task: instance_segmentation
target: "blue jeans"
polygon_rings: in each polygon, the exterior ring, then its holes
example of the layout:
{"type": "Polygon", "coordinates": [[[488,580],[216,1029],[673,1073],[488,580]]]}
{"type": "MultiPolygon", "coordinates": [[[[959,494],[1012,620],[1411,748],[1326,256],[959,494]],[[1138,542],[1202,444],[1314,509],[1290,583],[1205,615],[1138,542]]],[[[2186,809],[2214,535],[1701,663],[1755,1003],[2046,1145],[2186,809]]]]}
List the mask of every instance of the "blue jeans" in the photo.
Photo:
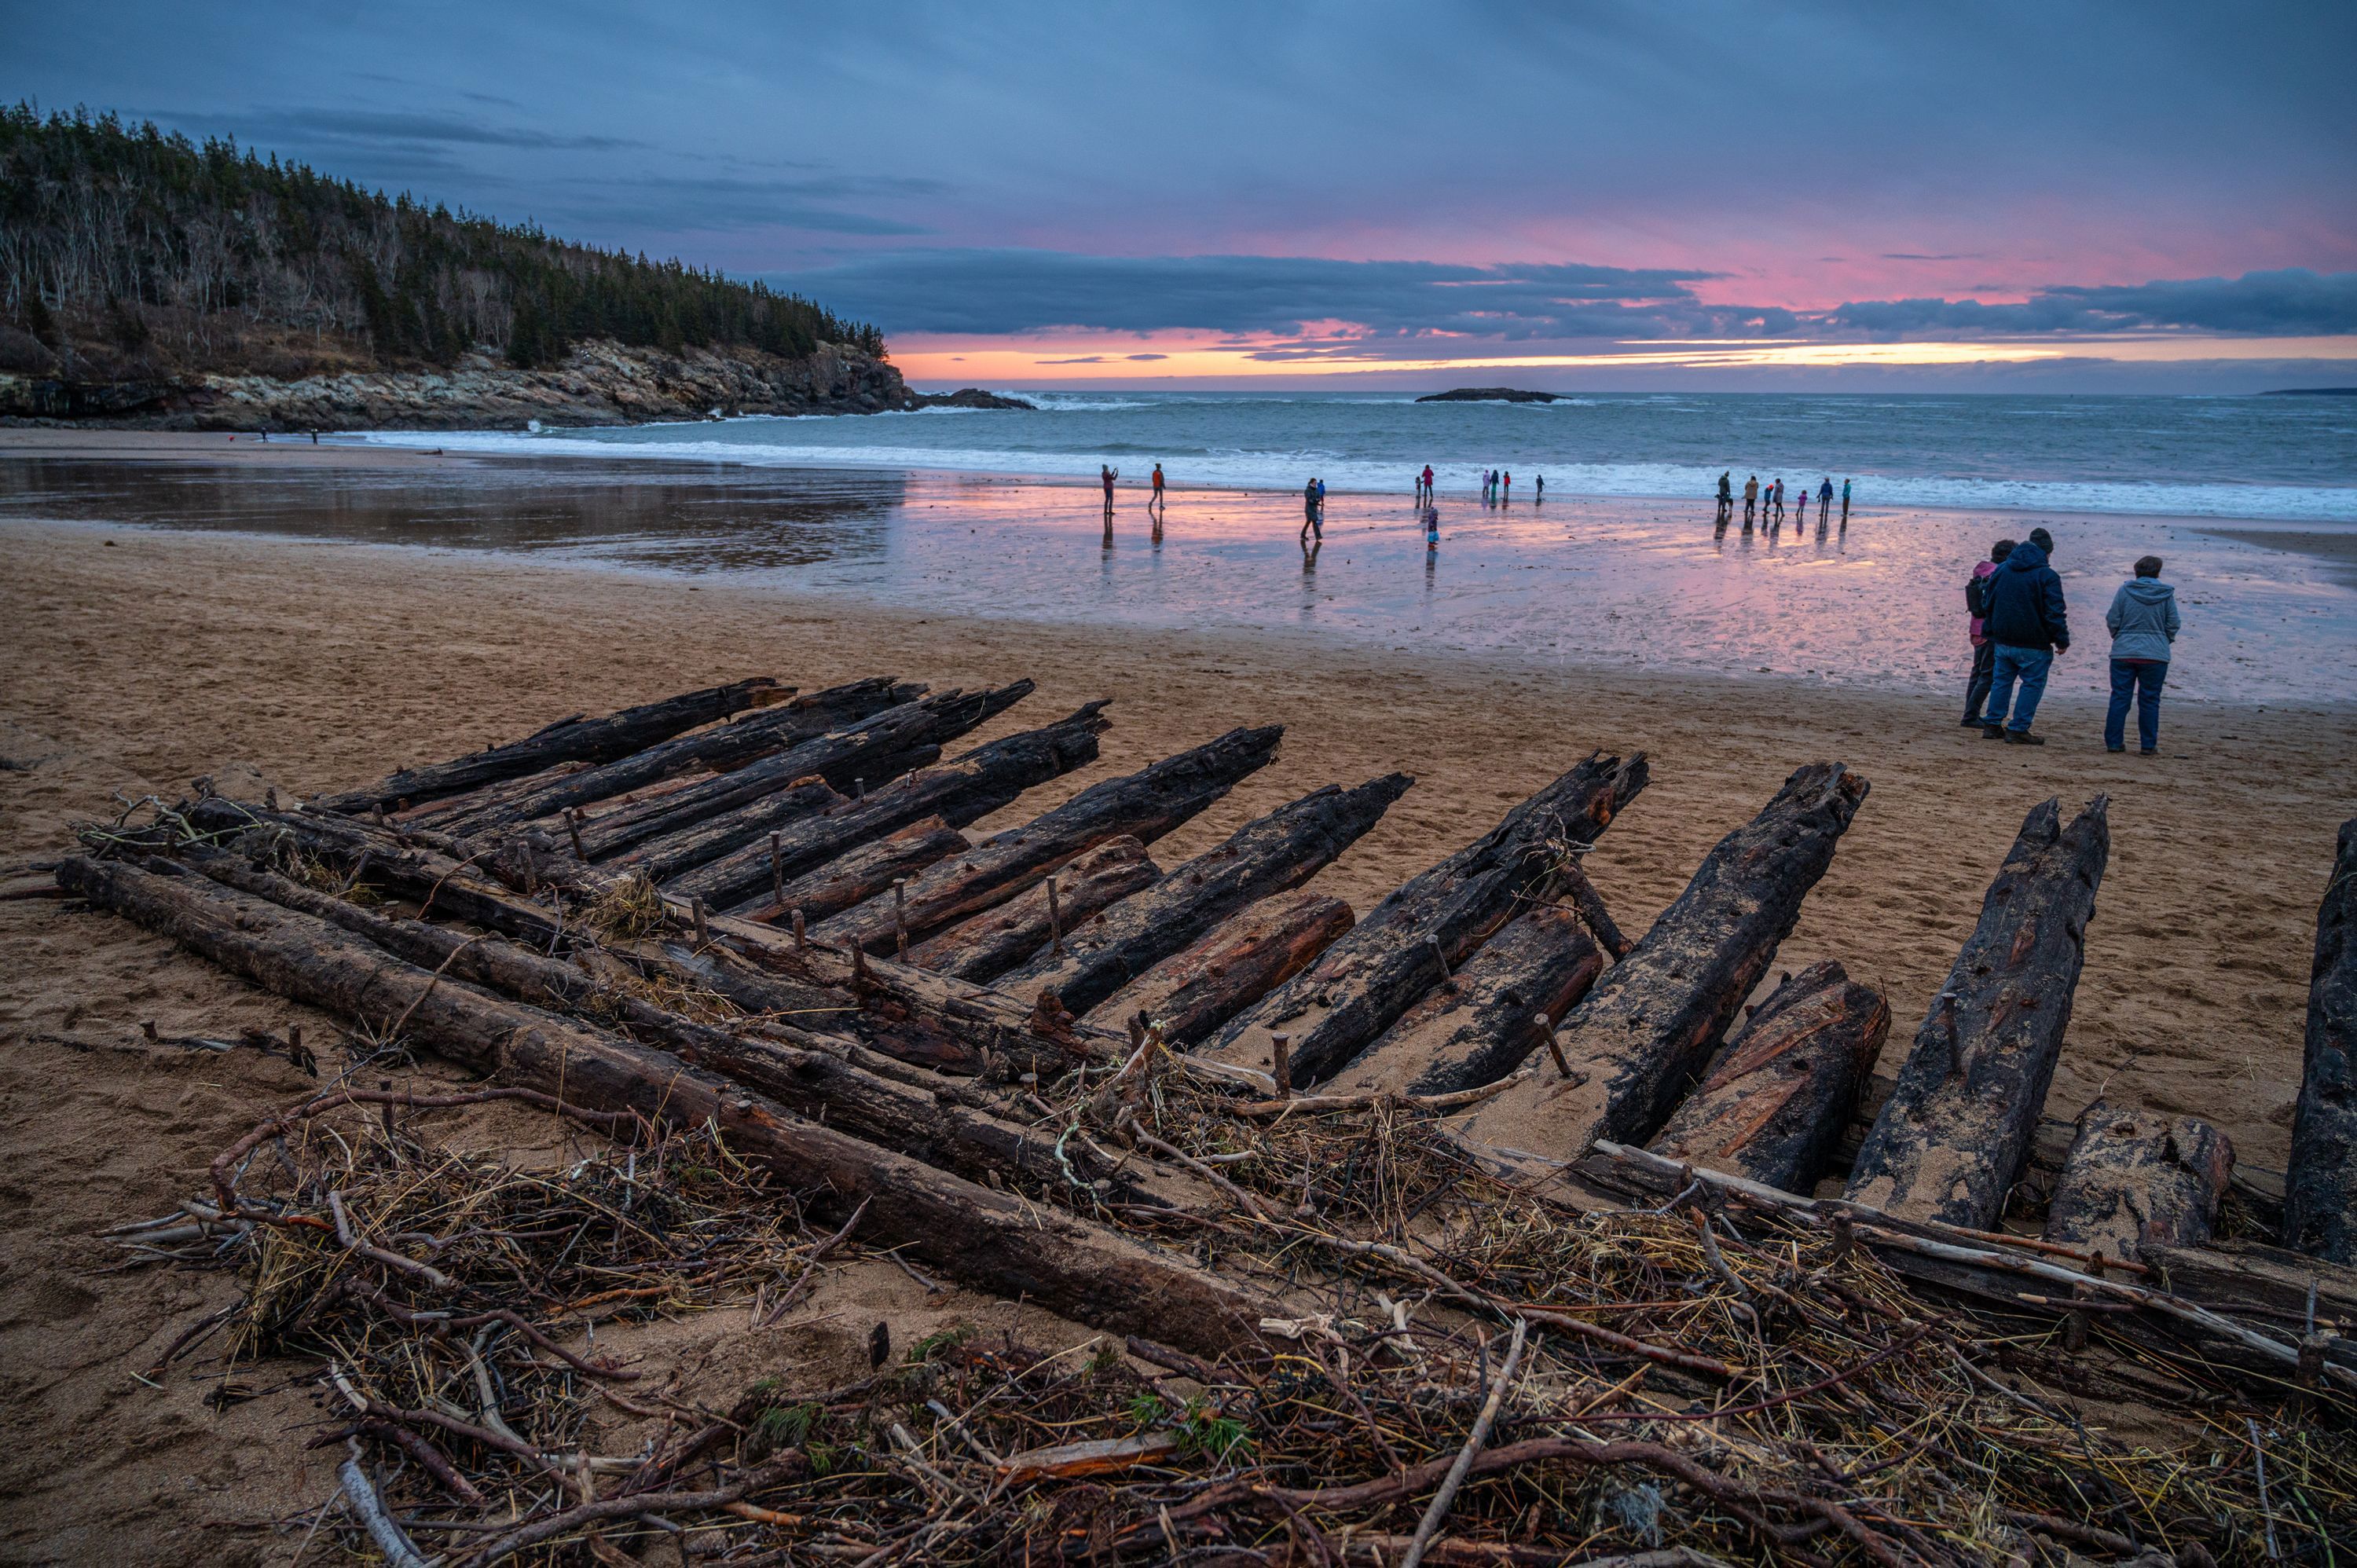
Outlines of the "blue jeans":
{"type": "Polygon", "coordinates": [[[2110,663],[2111,694],[2104,732],[2105,746],[2115,750],[2124,746],[2125,718],[2133,694],[2137,709],[2137,725],[2141,749],[2148,753],[2157,749],[2159,700],[2169,665],[2167,660],[2114,659],[2110,663]]]}
{"type": "Polygon", "coordinates": [[[1996,646],[1992,690],[1984,718],[1991,725],[2004,725],[2018,733],[2026,733],[2030,726],[2046,685],[2053,657],[2051,650],[1999,644],[1996,646]],[[2017,677],[2021,686],[2018,703],[2012,700],[2017,677]],[[2009,705],[2013,711],[2009,724],[2007,718],[2009,705]]]}

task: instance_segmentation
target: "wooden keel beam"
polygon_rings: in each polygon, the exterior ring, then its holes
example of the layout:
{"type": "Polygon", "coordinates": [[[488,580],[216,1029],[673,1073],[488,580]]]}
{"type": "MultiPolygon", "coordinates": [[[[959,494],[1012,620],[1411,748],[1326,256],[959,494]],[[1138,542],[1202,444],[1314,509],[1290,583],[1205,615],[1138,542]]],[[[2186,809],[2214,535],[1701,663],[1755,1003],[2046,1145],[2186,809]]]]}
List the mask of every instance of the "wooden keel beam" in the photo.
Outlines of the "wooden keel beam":
{"type": "MultiPolygon", "coordinates": [[[[988,720],[1028,693],[1033,684],[1026,680],[1006,687],[969,693],[952,690],[886,711],[759,760],[647,801],[600,816],[585,830],[585,846],[592,861],[605,861],[643,843],[737,811],[805,778],[817,777],[844,790],[884,758],[917,747],[942,745],[988,720]]],[[[716,855],[745,841],[737,838],[713,852],[716,855]]]]}
{"type": "Polygon", "coordinates": [[[2108,858],[2107,800],[2099,795],[2066,826],[2052,799],[2032,809],[1986,897],[1978,922],[1919,1029],[1910,1054],[1859,1153],[1846,1191],[1852,1199],[1904,1218],[1931,1219],[1983,1230],[1994,1230],[2030,1148],[2059,1056],[2083,959],[2084,931],[2108,858]]]}
{"type": "Polygon", "coordinates": [[[321,797],[309,802],[313,810],[343,813],[387,811],[574,760],[602,764],[744,710],[792,697],[794,690],[763,675],[683,694],[593,719],[576,716],[547,726],[525,739],[431,766],[398,771],[370,786],[321,797]]]}
{"type": "Polygon", "coordinates": [[[1603,955],[1573,909],[1544,904],[1515,918],[1333,1079],[1325,1093],[1383,1092],[1419,1095],[1444,1094],[1490,1084],[1513,1071],[1546,1041],[1539,1015],[1556,1022],[1587,993],[1605,966],[1603,955]]]}
{"type": "Polygon", "coordinates": [[[2231,1179],[2234,1154],[2226,1134],[2204,1120],[2115,1107],[2099,1101],[2082,1113],[2075,1139],[2050,1202],[2043,1235],[2046,1240],[2136,1262],[2146,1246],[2196,1247],[2210,1240],[2219,1203],[2231,1179]]]}
{"type": "MultiPolygon", "coordinates": [[[[599,861],[602,867],[619,875],[641,874],[657,884],[668,883],[716,859],[850,802],[823,778],[813,775],[761,795],[742,806],[694,822],[599,861]]],[[[587,848],[597,840],[597,824],[595,821],[579,826],[578,835],[587,848]]]]}
{"type": "Polygon", "coordinates": [[[1850,980],[1840,962],[1827,960],[1785,979],[1745,1022],[1647,1149],[1670,1159],[1711,1167],[1805,1197],[1824,1174],[1887,1038],[1890,1013],[1886,999],[1872,988],[1850,980]]]}
{"type": "Polygon", "coordinates": [[[1597,753],[1513,808],[1488,834],[1398,887],[1308,969],[1278,986],[1247,1015],[1230,1021],[1207,1054],[1235,1065],[1259,1068],[1266,1062],[1274,1030],[1292,1035],[1294,1081],[1311,1081],[1335,1073],[1441,980],[1441,966],[1459,963],[1523,907],[1551,899],[1568,845],[1590,843],[1644,787],[1648,767],[1641,753],[1625,760],[1597,753]]]}
{"type": "MultiPolygon", "coordinates": [[[[889,889],[893,879],[908,876],[971,846],[966,836],[938,815],[931,815],[857,847],[745,902],[730,912],[768,923],[784,922],[798,908],[808,920],[822,919],[889,889]]],[[[781,834],[780,864],[783,864],[781,834]]]]}
{"type": "Polygon", "coordinates": [[[1164,875],[1138,839],[1125,835],[1103,842],[1063,867],[1060,873],[1014,898],[950,928],[910,950],[909,963],[975,983],[990,983],[1049,945],[1055,920],[1066,933],[1078,922],[1155,884],[1164,875]]]}
{"type": "Polygon", "coordinates": [[[1816,763],[1796,769],[1756,817],[1718,842],[1685,888],[1628,956],[1611,968],[1558,1030],[1558,1042],[1573,1077],[1545,1071],[1482,1105],[1469,1124],[1475,1138],[1560,1159],[1576,1159],[1597,1137],[1632,1142],[1657,1132],[1717,1047],[1797,920],[1803,899],[1830,865],[1838,843],[1867,793],[1867,781],[1840,763],[1816,763]]]}
{"type": "Polygon", "coordinates": [[[801,695],[716,726],[677,736],[601,765],[534,775],[426,808],[416,820],[457,832],[476,833],[554,817],[566,811],[587,808],[688,773],[727,771],[863,721],[923,696],[927,688],[885,677],[873,677],[801,695]]]}
{"type": "Polygon", "coordinates": [[[862,1239],[907,1251],[960,1282],[1008,1297],[1021,1296],[1104,1330],[1138,1333],[1210,1355],[1256,1342],[1254,1326],[1275,1305],[1163,1251],[1011,1194],[1001,1193],[796,1114],[771,1098],[660,1051],[440,976],[325,921],[186,875],[170,877],[77,856],[59,865],[59,885],[281,994],[385,1033],[398,1030],[425,1048],[589,1110],[633,1112],[662,1126],[715,1125],[736,1155],[845,1212],[863,1199],[870,1202],[862,1239]]]}
{"type": "Polygon", "coordinates": [[[2357,818],[2341,824],[2331,876],[2319,913],[2305,1039],[2302,1086],[2297,1103],[2286,1183],[2285,1238],[2293,1249],[2341,1264],[2357,1264],[2357,818]]]}
{"type": "Polygon", "coordinates": [[[1084,1023],[1116,1030],[1142,1012],[1161,1028],[1164,1041],[1174,1049],[1189,1049],[1291,976],[1301,972],[1352,927],[1351,908],[1342,899],[1297,889],[1260,900],[1203,936],[1190,946],[1161,962],[1084,1015],[1084,1023]]]}
{"type": "Polygon", "coordinates": [[[1374,825],[1414,781],[1405,774],[1393,773],[1355,788],[1324,787],[1248,823],[1218,846],[1176,868],[1151,887],[1084,921],[1068,925],[1060,954],[1044,953],[999,978],[1000,986],[1026,997],[1052,989],[1065,1006],[1082,1014],[1260,897],[1297,887],[1324,868],[1374,825]]]}
{"type": "MultiPolygon", "coordinates": [[[[780,832],[774,854],[765,831],[736,850],[665,879],[666,890],[726,907],[773,886],[778,874],[797,878],[914,821],[935,815],[960,827],[1017,800],[1023,791],[1094,761],[1099,752],[1098,735],[1108,725],[1094,702],[1053,725],[1001,738],[941,766],[923,768],[813,816],[802,818],[780,832]]],[[[886,947],[892,934],[888,878],[875,896],[886,910],[886,947]]]]}
{"type": "MultiPolygon", "coordinates": [[[[918,875],[906,888],[906,922],[911,940],[920,940],[1032,886],[1087,850],[1113,837],[1129,835],[1149,843],[1223,797],[1239,779],[1272,761],[1283,726],[1237,730],[1120,779],[1102,781],[1021,827],[1013,828],[918,875]]],[[[813,928],[813,939],[881,953],[891,950],[897,929],[893,900],[879,897],[813,928]]]]}

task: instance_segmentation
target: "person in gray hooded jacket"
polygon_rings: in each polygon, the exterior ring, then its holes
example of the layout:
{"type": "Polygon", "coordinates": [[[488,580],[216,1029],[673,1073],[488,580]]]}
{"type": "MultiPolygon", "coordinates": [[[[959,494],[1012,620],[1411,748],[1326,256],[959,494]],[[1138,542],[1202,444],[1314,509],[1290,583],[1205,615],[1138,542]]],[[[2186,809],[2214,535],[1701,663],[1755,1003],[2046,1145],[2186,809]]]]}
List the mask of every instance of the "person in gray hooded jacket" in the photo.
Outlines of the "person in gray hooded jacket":
{"type": "Polygon", "coordinates": [[[2181,620],[2171,585],[2158,580],[2164,564],[2159,557],[2147,555],[2135,563],[2135,578],[2120,586],[2104,618],[2113,638],[2111,651],[2111,695],[2104,733],[2106,751],[2124,752],[2125,720],[2132,696],[2136,703],[2141,753],[2148,757],[2157,753],[2159,699],[2181,620]]]}

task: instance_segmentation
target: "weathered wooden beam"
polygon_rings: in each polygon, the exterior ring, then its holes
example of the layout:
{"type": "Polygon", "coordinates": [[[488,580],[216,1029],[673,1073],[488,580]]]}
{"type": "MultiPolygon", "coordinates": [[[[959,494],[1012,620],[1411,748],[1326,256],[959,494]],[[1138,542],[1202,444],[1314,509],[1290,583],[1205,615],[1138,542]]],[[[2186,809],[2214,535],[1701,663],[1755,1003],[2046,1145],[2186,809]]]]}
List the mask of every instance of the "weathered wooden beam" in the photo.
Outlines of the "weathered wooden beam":
{"type": "Polygon", "coordinates": [[[565,811],[587,808],[691,772],[726,771],[860,722],[923,696],[927,688],[885,677],[871,677],[796,697],[724,725],[677,736],[607,763],[533,775],[426,807],[411,820],[456,832],[477,833],[555,817],[565,811]]]}
{"type": "Polygon", "coordinates": [[[1867,792],[1867,781],[1839,763],[1817,763],[1797,768],[1757,816],[1719,841],[1686,887],[1627,957],[1614,966],[1565,1021],[1557,1038],[1572,1076],[1545,1071],[1483,1104],[1469,1119],[1470,1136],[1563,1159],[1577,1158],[1593,1140],[1634,1141],[1656,1133],[1715,1049],[1797,920],[1803,898],[1830,865],[1838,843],[1867,792]]]}
{"type": "Polygon", "coordinates": [[[806,922],[821,920],[888,889],[895,880],[909,877],[931,865],[970,847],[968,837],[940,816],[932,814],[841,854],[800,875],[785,876],[729,912],[766,922],[784,922],[799,910],[806,922]]]}
{"type": "Polygon", "coordinates": [[[2291,1150],[2286,1176],[2285,1240],[2295,1249],[2338,1263],[2357,1265],[2357,818],[2341,824],[2330,881],[2319,908],[2306,1029],[2301,1091],[2297,1101],[2291,1150]]]}
{"type": "Polygon", "coordinates": [[[2184,1248],[2156,1242],[2142,1245],[2139,1258],[2168,1289],[2231,1317],[2263,1323],[2302,1341],[2312,1333],[2324,1337],[2324,1357],[2340,1367],[2357,1369],[2357,1270],[2309,1255],[2250,1241],[2229,1240],[2184,1248]]]}
{"type": "Polygon", "coordinates": [[[786,700],[794,693],[766,675],[690,693],[592,719],[576,716],[551,725],[522,740],[427,767],[403,769],[371,785],[321,797],[309,802],[315,810],[350,813],[389,811],[570,761],[605,762],[632,753],[686,731],[749,708],[786,700]]]}
{"type": "MultiPolygon", "coordinates": [[[[1557,1021],[1586,993],[1604,967],[1604,957],[1573,909],[1543,904],[1516,917],[1330,1080],[1329,1093],[1376,1091],[1422,1095],[1448,1093],[1491,1083],[1512,1072],[1545,1042],[1548,1025],[1557,1021]]],[[[1542,1074],[1555,1070],[1543,1062],[1542,1074]]]]}
{"type": "Polygon", "coordinates": [[[1443,978],[1443,968],[1459,963],[1523,907],[1551,900],[1572,845],[1590,843],[1645,786],[1648,767],[1641,753],[1627,760],[1597,753],[1512,810],[1488,834],[1398,887],[1308,969],[1276,988],[1248,1014],[1230,1022],[1205,1055],[1254,1069],[1268,1063],[1272,1031],[1293,1036],[1292,1077],[1300,1084],[1337,1072],[1443,978]]]}
{"type": "Polygon", "coordinates": [[[1088,1010],[1254,901],[1305,884],[1373,826],[1414,781],[1405,774],[1393,773],[1350,789],[1328,785],[1246,824],[1222,843],[1175,868],[1153,886],[1110,908],[1066,935],[1061,953],[1043,954],[1001,976],[996,983],[1022,997],[1051,989],[1065,1006],[1079,1014],[1088,1010]]]}
{"type": "Polygon", "coordinates": [[[911,940],[920,940],[1033,886],[1098,843],[1124,834],[1151,843],[1225,795],[1237,781],[1273,759],[1283,726],[1237,730],[1123,778],[1103,781],[1022,826],[999,833],[967,853],[931,867],[909,884],[903,905],[888,896],[874,898],[820,925],[816,933],[830,943],[859,945],[875,953],[892,950],[902,914],[911,940]]]}
{"type": "MultiPolygon", "coordinates": [[[[750,844],[759,848],[765,838],[848,804],[847,798],[814,774],[760,795],[740,806],[695,821],[598,860],[601,868],[621,875],[640,874],[661,885],[750,844]]],[[[594,822],[581,829],[586,841],[597,831],[594,822]]]]}
{"type": "Polygon", "coordinates": [[[2066,827],[2054,800],[2033,808],[1986,895],[1978,922],[1918,1030],[1910,1054],[1857,1156],[1846,1191],[1853,1199],[1900,1216],[1992,1230],[2027,1157],[2058,1059],[2083,959],[2084,931],[2108,858],[2107,800],[2099,795],[2066,827]]]}
{"type": "MultiPolygon", "coordinates": [[[[886,757],[917,747],[941,745],[988,720],[1028,694],[1033,684],[1026,680],[1003,688],[974,693],[947,692],[896,707],[728,772],[594,819],[582,831],[582,848],[590,860],[603,862],[641,844],[737,811],[805,778],[816,777],[846,790],[886,757]]],[[[746,842],[741,838],[722,844],[715,855],[746,842]]],[[[764,824],[747,828],[753,833],[768,831],[764,824]]]]}
{"type": "Polygon", "coordinates": [[[1826,1167],[1887,1038],[1890,1010],[1881,993],[1849,979],[1841,963],[1828,960],[1786,977],[1749,1017],[1705,1073],[1703,1080],[1646,1148],[1669,1158],[1724,1171],[1782,1190],[1809,1197],[1826,1167]]]}
{"type": "Polygon", "coordinates": [[[1160,1026],[1165,1042],[1178,1050],[1190,1048],[1310,962],[1352,928],[1353,914],[1343,899],[1298,889],[1260,900],[1209,932],[1188,948],[1161,962],[1084,1015],[1084,1023],[1118,1029],[1140,1013],[1160,1026]]]}
{"type": "Polygon", "coordinates": [[[219,886],[197,875],[168,876],[77,856],[60,864],[59,885],[281,994],[389,1035],[396,1030],[425,1048],[593,1111],[631,1111],[662,1126],[715,1125],[737,1156],[774,1174],[832,1211],[868,1201],[862,1238],[908,1252],[974,1287],[1024,1298],[1107,1330],[1138,1333],[1211,1354],[1249,1343],[1274,1305],[1163,1250],[1011,1194],[998,1192],[796,1114],[770,1097],[661,1051],[504,998],[407,961],[322,919],[219,886]]]}
{"type": "Polygon", "coordinates": [[[959,827],[1014,801],[1026,790],[1096,760],[1099,734],[1108,726],[1094,702],[1053,725],[1001,738],[944,764],[919,770],[818,815],[804,817],[780,831],[774,855],[765,832],[726,854],[661,879],[676,896],[726,908],[771,886],[780,866],[788,877],[799,876],[912,821],[936,815],[959,827]]]}
{"type": "Polygon", "coordinates": [[[1125,835],[1100,843],[1039,885],[1003,904],[951,927],[909,950],[909,963],[975,983],[989,983],[1026,961],[1101,910],[1155,884],[1164,875],[1137,839],[1125,835]]]}
{"type": "Polygon", "coordinates": [[[2082,1112],[2076,1137],[2049,1203],[2044,1239],[2132,1262],[2141,1261],[2145,1246],[2194,1247],[2207,1243],[2233,1170],[2233,1151],[2225,1134],[2205,1120],[2115,1107],[2099,1101],[2082,1112]]]}

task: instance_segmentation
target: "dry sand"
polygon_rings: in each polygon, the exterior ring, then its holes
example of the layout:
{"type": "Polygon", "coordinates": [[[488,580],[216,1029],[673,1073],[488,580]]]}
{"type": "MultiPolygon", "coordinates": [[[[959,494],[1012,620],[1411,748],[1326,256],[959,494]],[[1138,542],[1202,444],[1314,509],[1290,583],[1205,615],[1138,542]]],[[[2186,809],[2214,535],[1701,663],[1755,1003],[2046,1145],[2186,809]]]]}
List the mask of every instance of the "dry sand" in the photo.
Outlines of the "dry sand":
{"type": "MultiPolygon", "coordinates": [[[[1994,746],[1954,725],[1953,703],[1770,682],[1610,672],[1587,678],[1222,636],[1146,634],[938,618],[662,579],[409,551],[8,523],[0,535],[0,874],[56,856],[75,822],[210,773],[228,789],[321,790],[522,734],[552,719],[763,671],[804,686],[886,671],[942,685],[1034,677],[1041,690],[996,727],[1020,727],[1100,695],[1114,699],[1103,763],[1022,810],[1242,723],[1287,724],[1282,759],[1156,850],[1167,865],[1307,788],[1405,768],[1420,782],[1318,885],[1364,908],[1594,746],[1650,753],[1654,782],[1587,863],[1624,927],[1641,930],[1718,836],[1749,815],[1799,762],[1835,757],[1866,773],[1874,789],[1776,968],[1834,956],[1891,993],[1894,1061],[1940,983],[2024,811],[2042,797],[2111,794],[2114,850],[2050,1112],[2067,1116],[2101,1091],[2217,1120],[2253,1165],[2281,1166],[2296,1085],[2312,929],[2339,821],[2357,810],[2357,710],[2172,709],[2158,759],[2103,753],[2095,711],[2049,704],[2042,751],[1994,746]]],[[[126,925],[46,902],[0,903],[0,1086],[8,1222],[0,1248],[0,1357],[12,1441],[0,1466],[0,1561],[283,1562],[295,1549],[269,1522],[328,1495],[330,1463],[301,1450],[309,1388],[266,1366],[242,1378],[261,1398],[215,1412],[187,1362],[151,1389],[136,1378],[183,1326],[231,1298],[218,1275],[109,1273],[96,1230],[161,1212],[198,1187],[211,1154],[309,1084],[285,1063],[143,1046],[137,1025],[218,1036],[296,1022],[331,1040],[328,1021],[254,993],[126,925]]],[[[851,1362],[870,1322],[1007,1321],[1007,1305],[923,1292],[880,1262],[848,1268],[792,1322],[751,1337],[730,1313],[649,1335],[657,1367],[684,1367],[683,1391],[719,1401],[768,1370],[818,1382],[851,1362]]],[[[549,1142],[546,1132],[483,1118],[457,1135],[495,1144],[549,1142]]],[[[271,445],[272,460],[311,460],[312,448],[271,445]]],[[[1044,1340],[1060,1329],[1030,1313],[1022,1331],[1044,1340]]]]}

